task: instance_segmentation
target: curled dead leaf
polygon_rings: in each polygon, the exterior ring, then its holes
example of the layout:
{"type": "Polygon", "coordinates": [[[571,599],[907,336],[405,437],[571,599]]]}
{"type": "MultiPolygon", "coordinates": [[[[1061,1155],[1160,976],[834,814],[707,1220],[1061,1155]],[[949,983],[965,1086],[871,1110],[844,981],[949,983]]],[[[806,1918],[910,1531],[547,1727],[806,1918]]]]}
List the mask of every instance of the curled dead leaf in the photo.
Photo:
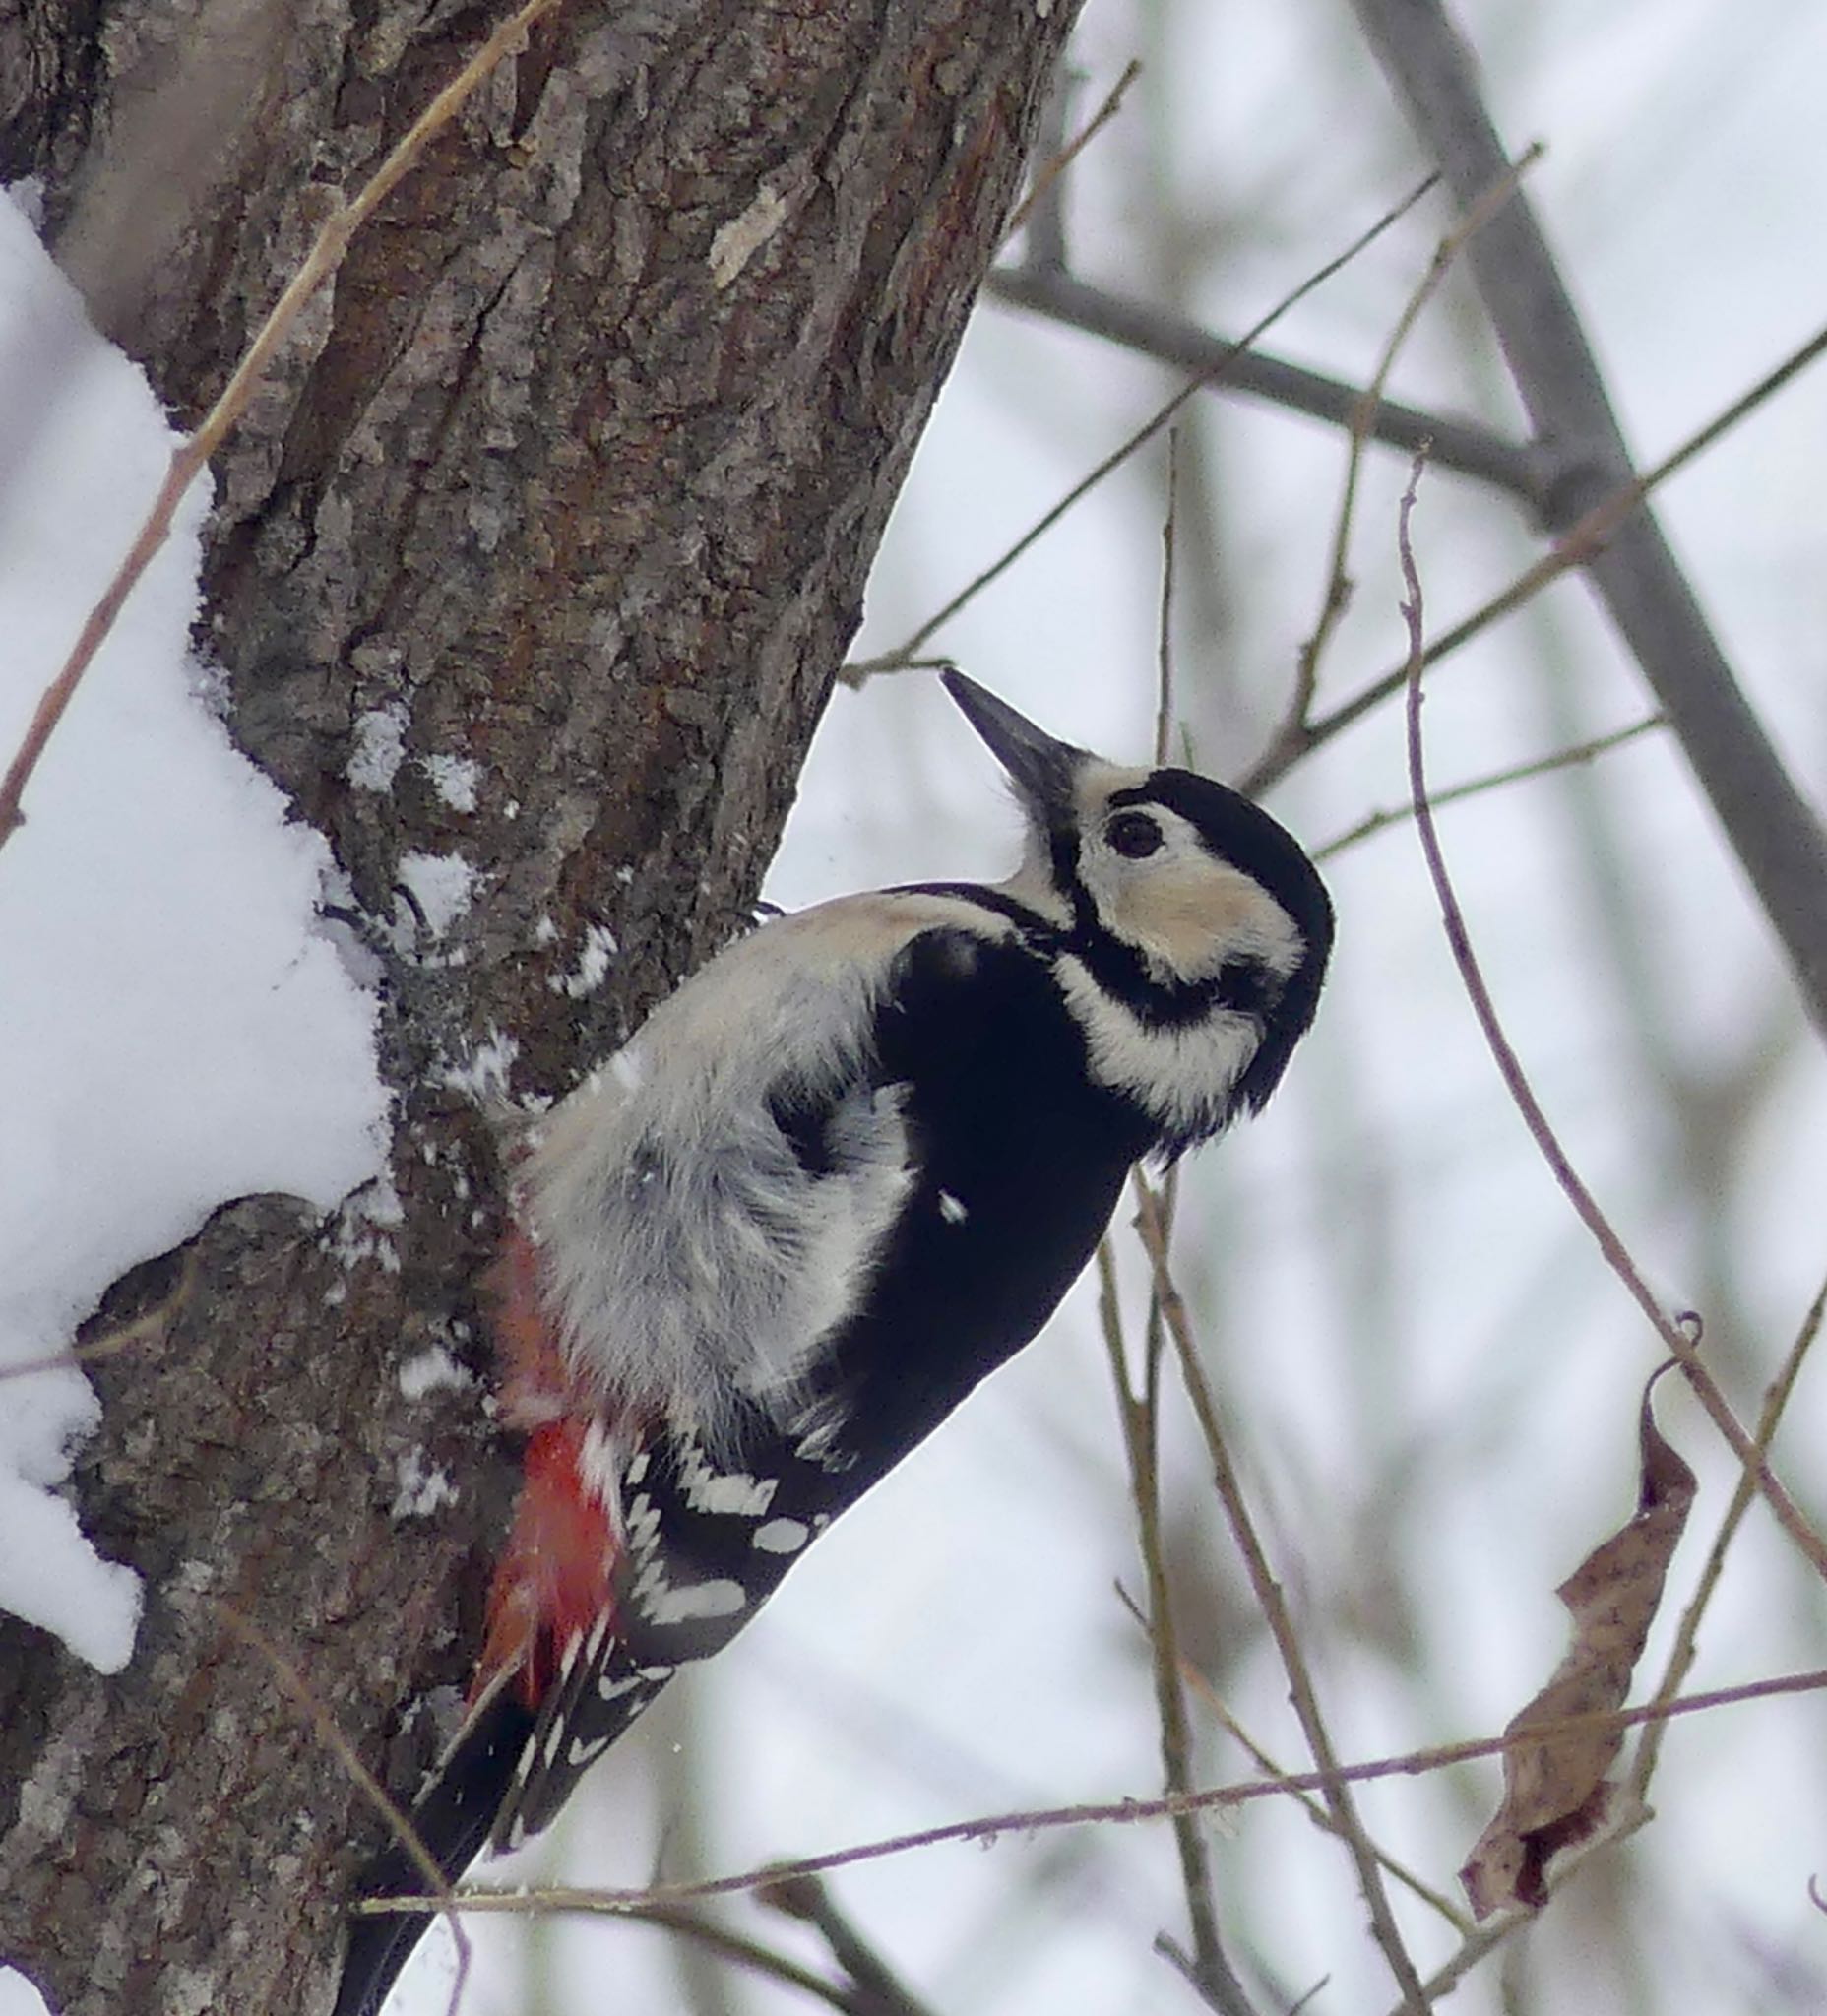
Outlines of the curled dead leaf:
{"type": "Polygon", "coordinates": [[[1545,1731],[1505,1750],[1503,1801],[1460,1873],[1476,1918],[1515,1905],[1538,1908],[1545,1901],[1546,1866],[1556,1853],[1591,1837],[1606,1823],[1611,1788],[1606,1776],[1622,1745],[1621,1730],[1595,1726],[1546,1733],[1546,1726],[1621,1709],[1663,1593],[1666,1575],[1696,1490],[1693,1473],[1656,1427],[1651,1405],[1654,1376],[1643,1396],[1640,1418],[1641,1482],[1638,1508],[1632,1519],[1591,1553],[1556,1592],[1572,1617],[1572,1643],[1548,1683],[1507,1726],[1506,1737],[1545,1731]]]}

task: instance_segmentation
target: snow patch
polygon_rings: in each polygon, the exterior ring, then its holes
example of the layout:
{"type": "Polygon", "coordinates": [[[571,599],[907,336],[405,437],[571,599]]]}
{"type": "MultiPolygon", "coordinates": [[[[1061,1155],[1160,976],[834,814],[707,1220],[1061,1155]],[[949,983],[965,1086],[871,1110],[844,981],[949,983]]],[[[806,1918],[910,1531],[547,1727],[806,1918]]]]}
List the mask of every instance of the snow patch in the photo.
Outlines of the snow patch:
{"type": "Polygon", "coordinates": [[[468,1097],[479,1105],[491,1106],[510,1099],[510,1071],[519,1053],[518,1041],[512,1037],[491,1026],[490,1035],[472,1050],[467,1063],[446,1068],[442,1075],[441,1084],[468,1097]]]}
{"type": "Polygon", "coordinates": [[[391,790],[405,757],[405,736],[410,718],[405,704],[391,701],[358,717],[353,727],[353,748],[346,768],[346,779],[353,788],[383,794],[391,790]]]}
{"type": "Polygon", "coordinates": [[[474,868],[459,853],[408,852],[401,857],[397,869],[398,879],[410,896],[418,917],[434,939],[442,939],[469,907],[477,876],[474,868]]]}
{"type": "Polygon", "coordinates": [[[390,1274],[398,1274],[401,1262],[391,1234],[404,1221],[404,1208],[390,1175],[383,1174],[354,1192],[342,1205],[328,1238],[329,1249],[346,1272],[372,1260],[390,1274]]]}
{"type": "Polygon", "coordinates": [[[595,992],[606,976],[619,947],[615,934],[605,925],[595,923],[587,926],[575,969],[568,975],[551,976],[548,981],[551,991],[563,993],[573,999],[581,999],[595,992]]]}
{"type": "Polygon", "coordinates": [[[439,1389],[466,1389],[473,1383],[472,1375],[442,1346],[432,1345],[404,1360],[399,1367],[398,1381],[403,1397],[414,1402],[439,1389]]]}
{"type": "Polygon", "coordinates": [[[413,1448],[403,1453],[398,1459],[396,1469],[398,1487],[391,1514],[396,1520],[429,1517],[444,1507],[456,1503],[459,1494],[448,1474],[442,1467],[429,1462],[421,1449],[413,1448]]]}
{"type": "Polygon", "coordinates": [[[463,814],[475,811],[482,766],[472,759],[446,753],[437,753],[422,758],[421,768],[438,795],[448,807],[463,814]]]}
{"type": "MultiPolygon", "coordinates": [[[[352,983],[315,916],[329,850],[231,743],[205,702],[210,683],[188,657],[207,477],[183,499],[170,536],[128,600],[32,781],[22,827],[0,856],[0,1606],[27,1616],[106,1671],[129,1658],[141,1601],[136,1576],[96,1555],[58,1490],[98,1416],[90,1385],[64,1354],[76,1326],[126,1268],[182,1243],[227,1199],[260,1192],[290,1192],[324,1213],[381,1166],[387,1101],[373,1062],[375,1002],[352,983]]],[[[0,758],[9,755],[140,526],[167,469],[174,438],[138,368],[90,330],[77,295],[47,259],[19,207],[0,198],[0,758]]]]}

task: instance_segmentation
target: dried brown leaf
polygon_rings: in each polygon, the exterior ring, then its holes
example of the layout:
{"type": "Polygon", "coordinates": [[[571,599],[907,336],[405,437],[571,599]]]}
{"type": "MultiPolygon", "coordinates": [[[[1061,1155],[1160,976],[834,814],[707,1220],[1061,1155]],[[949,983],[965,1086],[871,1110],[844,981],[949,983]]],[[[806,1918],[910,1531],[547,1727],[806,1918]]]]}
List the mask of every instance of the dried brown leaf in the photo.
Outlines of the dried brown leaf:
{"type": "MultiPolygon", "coordinates": [[[[1605,1714],[1622,1707],[1661,1598],[1670,1563],[1697,1488],[1692,1471],[1658,1431],[1650,1405],[1654,1377],[1643,1397],[1640,1418],[1641,1481],[1638,1509],[1631,1520],[1591,1553],[1556,1592],[1572,1615],[1572,1644],[1547,1684],[1508,1725],[1506,1737],[1572,1718],[1605,1714]]],[[[1593,1836],[1606,1821],[1612,1788],[1606,1776],[1622,1745],[1622,1731],[1595,1726],[1520,1742],[1505,1752],[1503,1802],[1460,1873],[1476,1918],[1515,1904],[1538,1909],[1545,1900],[1545,1872],[1552,1855],[1593,1836]]]]}

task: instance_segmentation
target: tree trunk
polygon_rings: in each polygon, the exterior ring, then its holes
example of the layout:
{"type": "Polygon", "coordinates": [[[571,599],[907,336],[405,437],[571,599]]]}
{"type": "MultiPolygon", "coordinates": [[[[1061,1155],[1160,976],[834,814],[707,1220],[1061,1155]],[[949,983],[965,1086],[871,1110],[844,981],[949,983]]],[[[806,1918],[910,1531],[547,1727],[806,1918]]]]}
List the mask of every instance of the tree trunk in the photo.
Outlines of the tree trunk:
{"type": "MultiPolygon", "coordinates": [[[[23,1625],[0,1628],[0,1947],[66,2012],[312,2010],[336,1978],[348,1881],[382,1827],[310,1719],[226,1612],[247,1618],[296,1666],[320,1709],[378,1769],[410,1700],[465,1677],[513,1472],[472,1386],[403,1394],[401,1364],[433,1343],[486,1381],[482,1282],[501,1210],[501,1165],[488,1123],[452,1078],[496,1044],[517,1095],[560,1092],[739,921],[775,844],[805,743],[857,617],[870,556],[995,244],[1075,2],[1016,9],[946,0],[824,0],[816,7],[572,0],[489,83],[357,241],[222,457],[206,560],[207,650],[227,671],[235,734],[333,842],[385,969],[383,1060],[397,1097],[393,1174],[399,1205],[323,1224],[272,1197],[228,1205],[190,1246],[119,1283],[96,1322],[160,1311],[132,1347],[94,1363],[108,1418],[80,1476],[84,1517],[103,1548],[147,1577],[148,1612],[130,1669],[103,1679],[23,1625]],[[474,873],[471,906],[441,940],[413,927],[395,895],[404,854],[459,852],[474,873]],[[365,717],[398,724],[407,756],[389,790],[350,783],[365,717]],[[447,1472],[456,1500],[425,1517],[395,1512],[413,1463],[447,1472]],[[473,810],[449,803],[420,760],[448,754],[480,766],[473,810]],[[614,948],[604,982],[590,986],[589,948],[614,948]]],[[[0,177],[42,176],[52,249],[184,420],[206,408],[315,230],[507,9],[412,0],[201,0],[178,31],[168,0],[31,0],[0,24],[0,177]]],[[[429,1737],[415,1719],[383,1775],[408,1792],[429,1737]]]]}

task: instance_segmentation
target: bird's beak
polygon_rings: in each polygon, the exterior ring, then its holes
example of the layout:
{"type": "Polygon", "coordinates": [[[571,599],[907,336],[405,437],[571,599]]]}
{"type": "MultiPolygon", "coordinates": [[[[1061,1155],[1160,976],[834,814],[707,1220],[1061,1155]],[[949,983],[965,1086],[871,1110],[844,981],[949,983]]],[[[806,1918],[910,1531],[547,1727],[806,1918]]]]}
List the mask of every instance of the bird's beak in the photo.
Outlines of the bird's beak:
{"type": "Polygon", "coordinates": [[[1071,815],[1074,775],[1090,753],[1047,735],[1019,713],[951,665],[939,674],[946,689],[1005,770],[1028,806],[1043,825],[1052,826],[1071,815]]]}

